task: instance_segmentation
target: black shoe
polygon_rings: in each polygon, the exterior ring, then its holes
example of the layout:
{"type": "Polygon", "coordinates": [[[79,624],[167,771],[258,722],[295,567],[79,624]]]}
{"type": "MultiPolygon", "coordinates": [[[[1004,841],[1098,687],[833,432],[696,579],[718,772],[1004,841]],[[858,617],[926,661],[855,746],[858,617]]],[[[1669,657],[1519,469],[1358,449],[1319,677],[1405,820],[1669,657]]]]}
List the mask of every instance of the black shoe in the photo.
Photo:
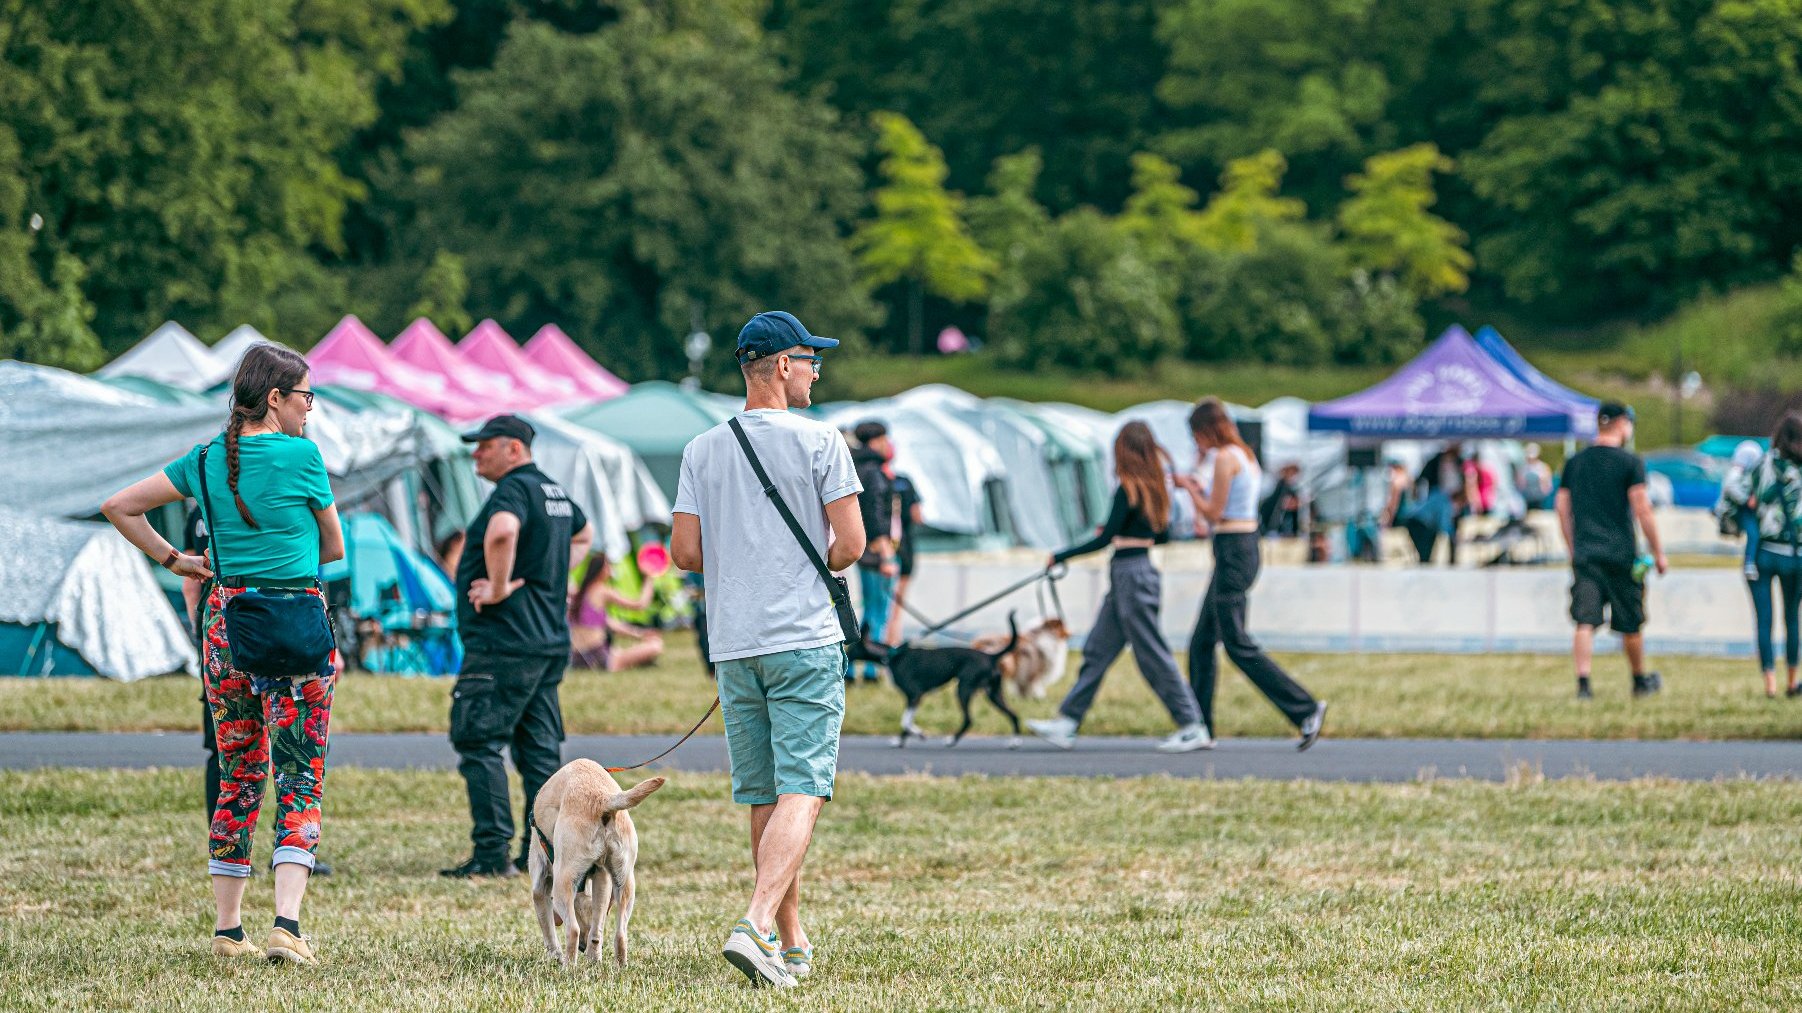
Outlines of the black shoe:
{"type": "Polygon", "coordinates": [[[315,859],[315,864],[311,873],[312,876],[329,876],[333,874],[333,869],[331,865],[322,860],[315,859]]]}
{"type": "Polygon", "coordinates": [[[1588,677],[1578,677],[1578,686],[1576,695],[1578,700],[1583,701],[1591,700],[1593,695],[1588,677]]]}
{"type": "Polygon", "coordinates": [[[528,871],[529,863],[529,853],[523,852],[515,858],[512,864],[514,869],[523,874],[528,871]]]}
{"type": "Polygon", "coordinates": [[[1637,675],[1633,676],[1632,697],[1641,698],[1660,693],[1662,686],[1661,673],[1653,672],[1643,676],[1637,675]]]}
{"type": "Polygon", "coordinates": [[[439,870],[440,875],[449,878],[509,878],[519,875],[519,870],[504,859],[498,862],[484,862],[473,857],[460,865],[439,870]]]}
{"type": "Polygon", "coordinates": [[[1802,684],[1787,687],[1784,692],[1785,697],[1793,698],[1798,696],[1802,696],[1802,684]]]}

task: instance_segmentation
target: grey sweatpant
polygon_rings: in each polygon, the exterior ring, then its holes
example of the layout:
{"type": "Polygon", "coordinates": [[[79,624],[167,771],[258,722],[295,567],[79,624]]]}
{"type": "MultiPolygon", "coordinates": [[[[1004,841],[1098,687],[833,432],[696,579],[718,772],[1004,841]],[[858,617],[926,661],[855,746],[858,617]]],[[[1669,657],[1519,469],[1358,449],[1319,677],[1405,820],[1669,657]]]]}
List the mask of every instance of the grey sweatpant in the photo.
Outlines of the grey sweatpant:
{"type": "Polygon", "coordinates": [[[1110,586],[1082,650],[1082,660],[1077,679],[1058,711],[1080,724],[1092,704],[1107,670],[1126,646],[1130,645],[1142,676],[1160,698],[1179,728],[1201,721],[1199,708],[1191,687],[1180,675],[1170,649],[1160,633],[1161,575],[1146,554],[1115,556],[1110,563],[1110,586]]]}

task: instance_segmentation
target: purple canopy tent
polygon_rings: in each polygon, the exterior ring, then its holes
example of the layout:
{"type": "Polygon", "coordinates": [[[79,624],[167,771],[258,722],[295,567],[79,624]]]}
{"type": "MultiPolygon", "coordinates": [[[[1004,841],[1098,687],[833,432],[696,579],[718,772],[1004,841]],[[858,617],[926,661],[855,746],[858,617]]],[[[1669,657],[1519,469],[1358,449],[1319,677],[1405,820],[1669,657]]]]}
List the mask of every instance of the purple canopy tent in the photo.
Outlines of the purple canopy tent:
{"type": "Polygon", "coordinates": [[[1528,388],[1554,400],[1571,404],[1573,432],[1568,435],[1578,439],[1593,439],[1596,433],[1596,416],[1600,401],[1564,386],[1540,371],[1529,362],[1490,325],[1479,329],[1474,338],[1479,347],[1497,361],[1528,388]]]}
{"type": "Polygon", "coordinates": [[[1580,435],[1573,420],[1573,405],[1529,388],[1493,356],[1484,351],[1464,328],[1453,325],[1434,343],[1389,378],[1361,392],[1313,406],[1308,417],[1309,431],[1339,433],[1356,442],[1402,439],[1566,438],[1580,435]]]}

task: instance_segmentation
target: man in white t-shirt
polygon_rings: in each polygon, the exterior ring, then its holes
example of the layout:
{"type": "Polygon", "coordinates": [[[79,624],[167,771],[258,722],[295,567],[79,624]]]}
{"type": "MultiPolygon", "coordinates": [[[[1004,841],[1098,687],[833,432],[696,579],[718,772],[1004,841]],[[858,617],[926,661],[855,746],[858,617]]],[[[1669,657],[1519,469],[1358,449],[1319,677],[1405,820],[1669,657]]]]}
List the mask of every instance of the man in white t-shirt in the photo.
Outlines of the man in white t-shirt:
{"type": "MultiPolygon", "coordinates": [[[[811,947],[799,921],[798,877],[821,806],[832,796],[844,702],[845,650],[829,589],[767,495],[728,424],[721,424],[694,439],[684,451],[673,514],[672,555],[677,567],[705,574],[710,658],[714,665],[729,747],[734,802],[750,805],[756,884],[748,911],[727,936],[723,955],[756,985],[790,986],[810,971],[811,947]]],[[[812,335],[788,312],[764,312],[753,317],[739,333],[737,354],[747,385],[746,410],[736,416],[771,481],[831,571],[843,571],[862,555],[866,541],[856,495],[862,490],[846,443],[833,427],[789,412],[811,405],[811,388],[821,369],[821,353],[839,342],[812,335]]]]}

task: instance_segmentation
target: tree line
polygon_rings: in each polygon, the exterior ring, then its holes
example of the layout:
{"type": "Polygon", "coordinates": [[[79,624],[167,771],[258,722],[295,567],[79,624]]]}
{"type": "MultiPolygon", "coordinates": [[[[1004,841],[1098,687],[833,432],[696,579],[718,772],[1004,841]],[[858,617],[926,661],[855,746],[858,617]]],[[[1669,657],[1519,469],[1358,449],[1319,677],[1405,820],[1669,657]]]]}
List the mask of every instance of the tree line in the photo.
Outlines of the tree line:
{"type": "Polygon", "coordinates": [[[481,315],[525,332],[553,319],[624,376],[671,376],[686,368],[679,337],[698,327],[725,334],[758,307],[786,305],[821,330],[901,352],[950,322],[980,336],[1004,363],[1131,372],[1169,356],[1299,363],[1388,361],[1411,351],[1447,300],[1468,299],[1560,324],[1663,312],[1697,293],[1782,275],[1802,235],[1802,0],[1481,0],[1427,5],[1390,0],[1094,0],[1073,5],[991,0],[832,3],[742,0],[0,0],[0,350],[33,360],[89,369],[171,316],[210,337],[242,321],[303,345],[351,311],[388,333],[422,313],[452,332],[481,315]]]}

